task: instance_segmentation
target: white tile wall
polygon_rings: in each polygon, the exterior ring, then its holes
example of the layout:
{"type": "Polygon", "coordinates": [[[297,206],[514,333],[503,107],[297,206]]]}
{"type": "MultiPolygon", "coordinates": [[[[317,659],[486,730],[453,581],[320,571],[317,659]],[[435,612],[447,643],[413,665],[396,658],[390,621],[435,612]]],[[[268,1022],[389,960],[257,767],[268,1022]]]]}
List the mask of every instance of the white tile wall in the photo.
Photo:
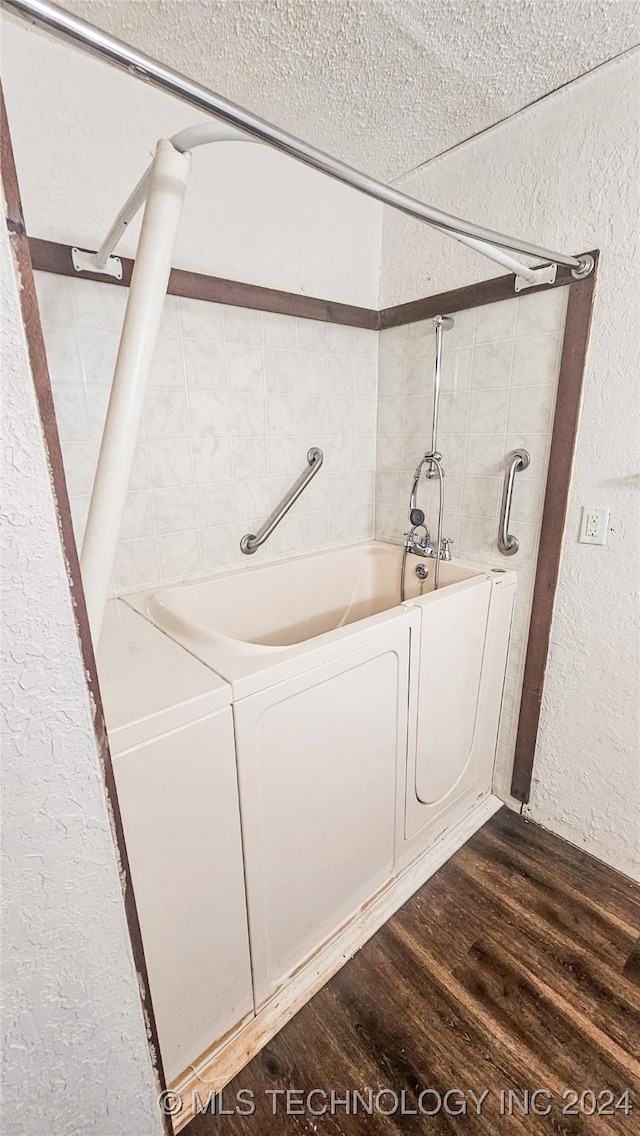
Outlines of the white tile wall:
{"type": "MultiPolygon", "coordinates": [[[[187,299],[167,298],[114,568],[113,591],[185,578],[277,557],[372,537],[377,383],[377,333],[187,299]],[[264,548],[249,558],[239,552],[239,540],[246,531],[255,531],[303,468],[310,445],[320,445],[326,454],[323,468],[264,548]]],[[[81,542],[127,295],[125,288],[36,272],[37,287],[76,534],[81,542]]]]}
{"type": "MultiPolygon", "coordinates": [[[[454,328],[445,333],[439,439],[445,473],[444,534],[454,539],[454,554],[464,559],[518,570],[518,591],[501,728],[498,767],[501,789],[508,790],[514,748],[551,432],[568,290],[559,288],[454,314],[454,328]],[[530,467],[516,476],[510,530],[519,538],[520,550],[514,557],[504,557],[497,549],[496,539],[506,456],[523,446],[531,455],[530,467]]],[[[430,441],[435,334],[431,320],[379,333],[378,413],[375,535],[381,540],[400,541],[408,525],[408,504],[413,472],[430,441]]],[[[437,526],[438,482],[421,481],[418,504],[425,511],[434,536],[437,526]]]]}

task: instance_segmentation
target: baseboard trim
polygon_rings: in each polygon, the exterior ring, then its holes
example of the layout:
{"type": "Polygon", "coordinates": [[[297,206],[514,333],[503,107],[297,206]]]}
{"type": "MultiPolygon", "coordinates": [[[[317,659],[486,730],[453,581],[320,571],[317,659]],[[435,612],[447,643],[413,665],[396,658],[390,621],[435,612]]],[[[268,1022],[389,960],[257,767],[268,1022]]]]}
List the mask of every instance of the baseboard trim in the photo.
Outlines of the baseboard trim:
{"type": "Polygon", "coordinates": [[[220,1091],[333,976],[436,871],[446,863],[504,804],[499,798],[491,794],[472,807],[466,817],[441,837],[434,846],[411,863],[365,906],[311,961],[301,968],[273,998],[247,1023],[221,1045],[208,1052],[171,1083],[170,1089],[181,1096],[183,1105],[179,1114],[173,1118],[174,1133],[179,1133],[195,1115],[196,1092],[203,1106],[212,1093],[220,1091]]]}

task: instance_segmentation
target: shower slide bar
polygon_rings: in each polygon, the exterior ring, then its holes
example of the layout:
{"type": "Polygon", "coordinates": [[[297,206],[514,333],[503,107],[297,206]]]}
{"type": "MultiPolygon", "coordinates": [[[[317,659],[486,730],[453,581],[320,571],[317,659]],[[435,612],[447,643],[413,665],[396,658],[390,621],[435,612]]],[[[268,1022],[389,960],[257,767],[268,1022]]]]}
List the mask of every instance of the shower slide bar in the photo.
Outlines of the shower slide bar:
{"type": "MultiPolygon", "coordinates": [[[[576,280],[588,276],[594,267],[589,256],[575,257],[526,242],[448,214],[379,181],[269,123],[189,78],[47,0],[2,0],[3,5],[24,19],[34,22],[123,68],[154,86],[171,93],[201,111],[225,122],[239,131],[385,204],[434,227],[469,246],[531,282],[535,281],[538,269],[515,261],[507,252],[519,253],[569,268],[576,280]]],[[[141,195],[138,208],[145,199],[141,195]]]]}
{"type": "Polygon", "coordinates": [[[245,534],[242,538],[240,544],[241,551],[247,555],[251,555],[266,542],[299,497],[320,470],[324,460],[323,450],[318,447],[313,447],[308,451],[307,458],[308,468],[298,478],[287,494],[282,499],[261,527],[256,534],[245,534]]]}
{"type": "Polygon", "coordinates": [[[530,465],[530,455],[526,449],[516,449],[509,456],[509,462],[506,470],[501,509],[497,542],[499,551],[506,556],[511,556],[518,552],[519,546],[518,538],[508,533],[510,517],[515,476],[516,472],[524,470],[530,465]]]}

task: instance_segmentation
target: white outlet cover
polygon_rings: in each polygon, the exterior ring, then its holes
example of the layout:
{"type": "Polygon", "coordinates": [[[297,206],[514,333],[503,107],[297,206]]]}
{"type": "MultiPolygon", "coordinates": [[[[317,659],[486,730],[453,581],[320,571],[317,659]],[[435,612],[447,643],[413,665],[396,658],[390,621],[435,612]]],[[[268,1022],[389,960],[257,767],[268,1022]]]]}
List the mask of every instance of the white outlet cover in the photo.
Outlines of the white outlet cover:
{"type": "Polygon", "coordinates": [[[583,506],[579,540],[582,543],[601,546],[606,544],[608,530],[610,509],[603,507],[591,507],[583,506]]]}

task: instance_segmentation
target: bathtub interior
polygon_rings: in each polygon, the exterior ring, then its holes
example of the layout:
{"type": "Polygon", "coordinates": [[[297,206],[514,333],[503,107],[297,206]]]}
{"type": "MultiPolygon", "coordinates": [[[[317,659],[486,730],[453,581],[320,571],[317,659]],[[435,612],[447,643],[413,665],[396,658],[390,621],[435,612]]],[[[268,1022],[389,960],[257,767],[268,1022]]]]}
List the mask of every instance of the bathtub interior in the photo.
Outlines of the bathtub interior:
{"type": "MultiPolygon", "coordinates": [[[[226,650],[268,651],[292,647],[394,608],[400,604],[401,547],[370,543],[289,560],[213,577],[200,582],[164,588],[146,595],[146,613],[151,620],[170,634],[185,632],[201,641],[214,640],[226,650]]],[[[419,558],[409,556],[406,571],[406,599],[433,592],[434,581],[433,564],[428,564],[429,576],[421,582],[414,572],[419,558]]],[[[477,569],[451,562],[441,565],[440,586],[445,587],[482,574],[477,569]]]]}

